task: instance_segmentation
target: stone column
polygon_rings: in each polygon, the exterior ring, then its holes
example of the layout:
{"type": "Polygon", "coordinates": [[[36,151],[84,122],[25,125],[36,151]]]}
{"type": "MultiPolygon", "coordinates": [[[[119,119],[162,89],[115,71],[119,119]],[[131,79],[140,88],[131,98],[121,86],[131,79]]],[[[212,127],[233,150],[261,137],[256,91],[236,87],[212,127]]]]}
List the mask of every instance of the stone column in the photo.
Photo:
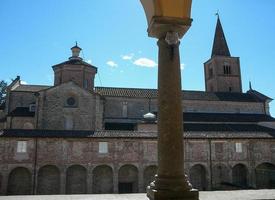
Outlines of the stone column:
{"type": "Polygon", "coordinates": [[[119,185],[118,187],[119,183],[118,176],[119,167],[118,165],[114,165],[113,172],[113,190],[114,194],[118,194],[119,192],[119,187],[118,189],[119,185]]]}
{"type": "Polygon", "coordinates": [[[143,175],[144,169],[141,164],[139,164],[138,171],[138,191],[139,193],[143,193],[145,192],[144,189],[144,179],[143,175]]]}
{"type": "Polygon", "coordinates": [[[147,190],[148,197],[152,200],[177,199],[177,200],[186,199],[198,199],[198,192],[192,189],[185,176],[184,171],[183,137],[182,108],[181,101],[182,103],[181,78],[179,48],[179,41],[170,44],[164,38],[160,38],[158,42],[159,50],[158,73],[158,171],[154,182],[151,183],[147,190]]]}
{"type": "Polygon", "coordinates": [[[89,162],[87,169],[87,194],[92,194],[93,192],[93,172],[94,166],[92,167],[89,162]]]}
{"type": "Polygon", "coordinates": [[[63,168],[63,166],[60,174],[60,194],[66,194],[66,167],[63,168]]]}

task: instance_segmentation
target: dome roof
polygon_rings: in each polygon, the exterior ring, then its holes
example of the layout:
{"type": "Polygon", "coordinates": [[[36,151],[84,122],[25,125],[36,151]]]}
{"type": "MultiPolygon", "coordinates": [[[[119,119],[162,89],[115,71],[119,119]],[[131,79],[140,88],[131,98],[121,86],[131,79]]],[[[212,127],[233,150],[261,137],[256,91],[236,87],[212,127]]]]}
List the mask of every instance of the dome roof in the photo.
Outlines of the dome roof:
{"type": "Polygon", "coordinates": [[[143,118],[146,120],[155,120],[156,119],[156,115],[152,113],[149,112],[149,113],[143,115],[143,118]]]}

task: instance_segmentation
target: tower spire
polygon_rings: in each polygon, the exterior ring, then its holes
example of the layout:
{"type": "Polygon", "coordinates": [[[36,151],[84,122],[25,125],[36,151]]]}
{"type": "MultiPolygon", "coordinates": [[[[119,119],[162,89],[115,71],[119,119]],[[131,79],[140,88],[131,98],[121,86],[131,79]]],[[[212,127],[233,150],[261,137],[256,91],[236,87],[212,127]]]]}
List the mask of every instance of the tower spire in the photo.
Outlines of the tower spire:
{"type": "Polygon", "coordinates": [[[226,40],[223,30],[220,20],[219,14],[218,12],[216,13],[217,19],[217,23],[215,33],[213,45],[212,49],[212,53],[211,57],[216,56],[231,56],[226,40]]]}

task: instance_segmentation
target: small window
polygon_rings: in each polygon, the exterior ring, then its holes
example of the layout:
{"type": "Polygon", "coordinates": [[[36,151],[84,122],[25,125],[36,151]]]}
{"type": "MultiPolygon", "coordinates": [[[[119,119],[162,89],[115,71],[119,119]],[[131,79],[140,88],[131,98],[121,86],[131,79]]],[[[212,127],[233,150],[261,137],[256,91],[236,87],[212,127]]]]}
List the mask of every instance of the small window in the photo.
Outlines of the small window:
{"type": "Polygon", "coordinates": [[[105,154],[108,153],[108,143],[106,142],[99,142],[99,153],[105,154]]]}
{"type": "Polygon", "coordinates": [[[70,106],[75,106],[76,105],[76,101],[74,97],[69,97],[66,101],[67,105],[70,106]]]}
{"type": "Polygon", "coordinates": [[[123,102],[122,107],[122,117],[127,117],[128,113],[128,103],[127,102],[123,102]]]}
{"type": "Polygon", "coordinates": [[[236,153],[242,153],[242,143],[235,143],[235,147],[236,153]]]}
{"type": "Polygon", "coordinates": [[[74,126],[73,117],[71,116],[65,116],[65,123],[64,121],[65,125],[64,123],[65,129],[66,130],[72,130],[74,126]]]}
{"type": "Polygon", "coordinates": [[[215,152],[218,153],[222,153],[223,151],[223,143],[215,143],[215,152]]]}
{"type": "Polygon", "coordinates": [[[30,112],[35,112],[36,108],[36,105],[34,104],[30,104],[29,109],[30,112]]]}
{"type": "Polygon", "coordinates": [[[27,141],[17,141],[17,153],[26,153],[27,151],[27,141]]]}

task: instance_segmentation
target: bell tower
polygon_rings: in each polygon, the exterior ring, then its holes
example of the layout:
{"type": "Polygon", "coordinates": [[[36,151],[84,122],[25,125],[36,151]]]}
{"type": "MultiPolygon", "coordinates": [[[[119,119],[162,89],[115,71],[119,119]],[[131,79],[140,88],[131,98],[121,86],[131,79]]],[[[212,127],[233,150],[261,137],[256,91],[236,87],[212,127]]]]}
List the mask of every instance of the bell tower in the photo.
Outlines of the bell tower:
{"type": "Polygon", "coordinates": [[[207,92],[237,92],[242,93],[241,73],[240,66],[240,61],[239,57],[232,57],[229,50],[223,30],[219,16],[218,15],[213,45],[211,57],[208,61],[204,63],[205,83],[205,87],[207,92]]]}

